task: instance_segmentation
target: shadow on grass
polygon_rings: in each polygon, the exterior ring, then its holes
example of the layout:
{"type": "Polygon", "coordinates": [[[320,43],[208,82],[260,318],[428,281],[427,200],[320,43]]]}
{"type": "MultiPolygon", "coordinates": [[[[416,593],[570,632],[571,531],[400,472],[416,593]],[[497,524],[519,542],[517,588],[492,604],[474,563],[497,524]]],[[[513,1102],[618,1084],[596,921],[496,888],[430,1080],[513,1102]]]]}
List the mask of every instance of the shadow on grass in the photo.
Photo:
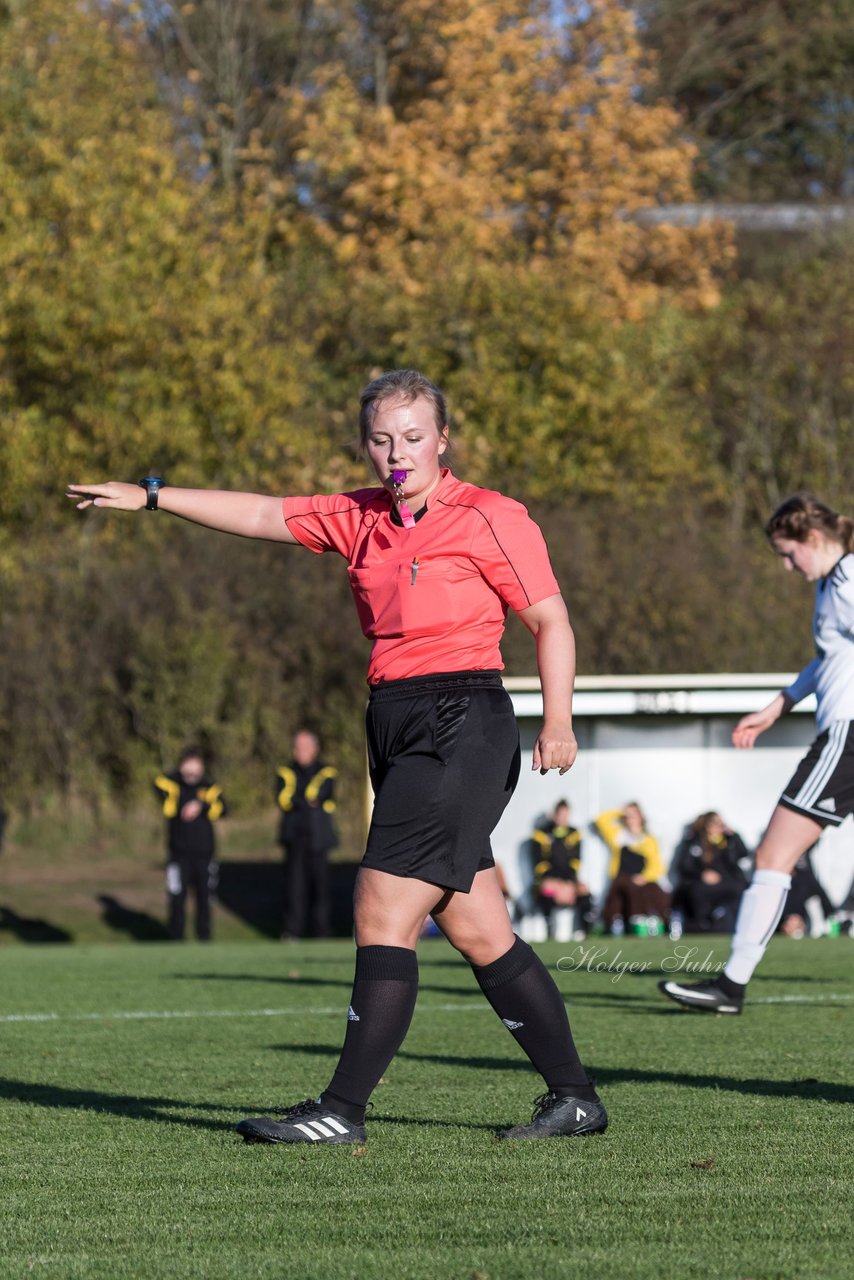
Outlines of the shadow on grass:
{"type": "Polygon", "coordinates": [[[135,940],[143,942],[168,940],[170,934],[163,923],[147,913],[127,908],[115,897],[104,894],[97,897],[102,909],[102,919],[105,925],[117,932],[125,933],[135,940]]]}
{"type": "Polygon", "coordinates": [[[198,1103],[163,1097],[144,1097],[128,1095],[115,1095],[93,1090],[32,1083],[0,1077],[0,1098],[58,1110],[83,1110],[125,1118],[159,1122],[217,1131],[232,1130],[235,1122],[194,1116],[187,1117],[169,1114],[170,1109],[234,1112],[235,1108],[221,1104],[198,1103]]]}
{"type": "MultiPolygon", "coordinates": [[[[219,1104],[205,1104],[160,1097],[149,1098],[107,1094],[91,1090],[65,1088],[0,1078],[0,1098],[56,1110],[82,1110],[129,1119],[176,1125],[216,1132],[233,1132],[237,1120],[218,1120],[195,1116],[186,1117],[169,1114],[169,1109],[176,1108],[191,1110],[222,1111],[242,1114],[268,1114],[271,1109],[268,1105],[250,1106],[240,1109],[219,1104]]],[[[421,1128],[458,1128],[474,1130],[493,1131],[495,1126],[487,1124],[436,1119],[414,1119],[371,1112],[370,1119],[401,1125],[412,1125],[421,1128]]]]}
{"type": "Polygon", "coordinates": [[[0,906],[0,930],[15,934],[23,942],[40,944],[45,943],[69,943],[73,941],[73,935],[66,930],[40,919],[23,917],[10,908],[0,906]]]}
{"type": "MultiPolygon", "coordinates": [[[[705,1088],[748,1095],[825,1101],[844,1104],[854,1104],[854,1087],[815,1079],[771,1080],[760,1078],[741,1079],[725,1076],[591,1066],[587,1069],[599,1085],[626,1083],[637,1084],[671,1084],[689,1088],[705,1088]]],[[[528,1061],[519,1057],[513,1058],[420,1053],[403,1049],[398,1051],[396,1058],[410,1061],[487,1071],[530,1071],[534,1070],[528,1061]]],[[[271,1045],[274,1051],[303,1053],[336,1060],[340,1053],[340,1045],[324,1044],[271,1045]]]]}
{"type": "MultiPolygon", "coordinates": [[[[352,978],[342,979],[305,976],[291,977],[287,975],[208,973],[172,973],[171,978],[190,981],[196,980],[226,982],[266,983],[282,985],[293,988],[304,987],[315,987],[342,988],[348,992],[352,992],[353,982],[352,978]]],[[[447,995],[468,997],[475,996],[482,1000],[482,994],[478,986],[465,987],[445,986],[427,982],[419,982],[419,992],[429,992],[447,995]]]]}

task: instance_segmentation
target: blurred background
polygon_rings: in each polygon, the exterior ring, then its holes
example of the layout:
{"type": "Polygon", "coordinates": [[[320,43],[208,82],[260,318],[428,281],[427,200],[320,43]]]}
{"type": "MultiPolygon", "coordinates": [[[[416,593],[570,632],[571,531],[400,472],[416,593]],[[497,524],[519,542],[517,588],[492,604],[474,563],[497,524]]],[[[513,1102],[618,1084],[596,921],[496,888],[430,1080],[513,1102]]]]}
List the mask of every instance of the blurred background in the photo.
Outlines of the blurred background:
{"type": "MultiPolygon", "coordinates": [[[[118,927],[97,893],[150,920],[162,914],[162,821],[149,788],[188,740],[201,744],[232,806],[221,844],[226,862],[276,860],[273,779],[299,726],[314,728],[339,772],[340,861],[359,858],[366,813],[362,727],[367,647],[357,627],[342,565],[291,548],[245,543],[162,519],[80,514],[62,497],[64,483],[160,474],[173,483],[301,494],[363,485],[367,472],[352,448],[359,388],[380,369],[416,365],[450,396],[456,472],[524,500],[544,528],[577,632],[583,674],[797,671],[810,657],[810,588],[775,565],[760,530],[771,508],[793,490],[807,487],[844,512],[852,509],[854,370],[853,6],[850,1],[600,0],[582,4],[512,0],[138,0],[0,0],[0,797],[8,818],[0,871],[0,938],[27,936],[27,921],[79,938],[146,932],[145,919],[118,927]]],[[[532,674],[528,635],[511,622],[504,655],[510,675],[532,674]]]]}

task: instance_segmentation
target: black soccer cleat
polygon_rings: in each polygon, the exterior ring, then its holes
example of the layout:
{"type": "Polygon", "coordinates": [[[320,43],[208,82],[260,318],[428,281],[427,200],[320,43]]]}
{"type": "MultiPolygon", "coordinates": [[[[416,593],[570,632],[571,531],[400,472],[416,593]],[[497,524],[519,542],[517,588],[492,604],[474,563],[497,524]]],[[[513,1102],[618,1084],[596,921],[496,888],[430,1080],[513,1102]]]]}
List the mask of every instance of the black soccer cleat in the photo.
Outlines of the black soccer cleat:
{"type": "Polygon", "coordinates": [[[742,1014],[743,996],[739,994],[734,995],[728,994],[714,981],[681,984],[674,981],[661,981],[658,985],[660,990],[671,999],[685,1007],[714,1013],[734,1015],[742,1014]]]}
{"type": "Polygon", "coordinates": [[[608,1117],[604,1107],[600,1101],[592,1102],[574,1097],[559,1097],[553,1092],[548,1092],[535,1100],[531,1123],[517,1125],[497,1133],[498,1139],[531,1139],[570,1136],[585,1136],[604,1132],[608,1123],[608,1117]]]}
{"type": "Polygon", "coordinates": [[[276,1109],[281,1118],[277,1119],[266,1116],[248,1118],[237,1124],[237,1131],[247,1143],[304,1143],[308,1144],[331,1143],[361,1145],[366,1142],[366,1132],[364,1124],[356,1124],[314,1100],[307,1100],[290,1108],[276,1109]]]}

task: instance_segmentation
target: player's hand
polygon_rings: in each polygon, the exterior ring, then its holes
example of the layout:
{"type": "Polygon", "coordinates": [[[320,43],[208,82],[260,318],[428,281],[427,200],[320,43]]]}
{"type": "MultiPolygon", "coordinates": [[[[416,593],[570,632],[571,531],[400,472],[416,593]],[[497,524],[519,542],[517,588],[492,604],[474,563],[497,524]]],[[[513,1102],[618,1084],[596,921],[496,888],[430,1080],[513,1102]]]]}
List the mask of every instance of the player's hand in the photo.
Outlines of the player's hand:
{"type": "Polygon", "coordinates": [[[741,749],[747,749],[752,748],[759,735],[771,726],[775,721],[776,717],[771,717],[764,711],[762,712],[750,713],[742,718],[738,723],[732,733],[732,740],[735,747],[741,749]]]}
{"type": "Polygon", "coordinates": [[[137,484],[118,482],[106,482],[106,483],[86,485],[67,485],[66,496],[76,502],[77,509],[82,510],[92,506],[128,511],[142,510],[146,505],[147,495],[144,488],[137,484]]]}
{"type": "Polygon", "coordinates": [[[569,770],[574,762],[577,754],[577,743],[569,721],[562,723],[544,723],[533,749],[532,770],[539,770],[542,775],[553,769],[558,769],[561,777],[569,770]]]}
{"type": "Polygon", "coordinates": [[[190,800],[183,805],[181,811],[181,819],[186,822],[191,822],[200,816],[203,807],[201,802],[197,800],[190,800]]]}
{"type": "Polygon", "coordinates": [[[792,700],[785,692],[781,692],[765,707],[756,712],[750,713],[741,718],[733,731],[732,740],[735,747],[742,749],[751,748],[760,734],[772,726],[792,705],[792,700]]]}

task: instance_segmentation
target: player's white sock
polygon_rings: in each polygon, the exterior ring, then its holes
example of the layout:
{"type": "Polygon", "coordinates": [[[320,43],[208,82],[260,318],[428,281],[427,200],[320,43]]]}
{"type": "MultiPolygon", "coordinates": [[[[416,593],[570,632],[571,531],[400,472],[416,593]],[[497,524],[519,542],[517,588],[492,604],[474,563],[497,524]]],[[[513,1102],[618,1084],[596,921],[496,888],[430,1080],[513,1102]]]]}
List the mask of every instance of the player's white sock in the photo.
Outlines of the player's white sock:
{"type": "Polygon", "coordinates": [[[791,882],[791,876],[781,872],[760,869],[755,872],[751,883],[741,900],[731,947],[731,955],[723,972],[733,982],[743,985],[748,983],[779,923],[791,882]]]}

